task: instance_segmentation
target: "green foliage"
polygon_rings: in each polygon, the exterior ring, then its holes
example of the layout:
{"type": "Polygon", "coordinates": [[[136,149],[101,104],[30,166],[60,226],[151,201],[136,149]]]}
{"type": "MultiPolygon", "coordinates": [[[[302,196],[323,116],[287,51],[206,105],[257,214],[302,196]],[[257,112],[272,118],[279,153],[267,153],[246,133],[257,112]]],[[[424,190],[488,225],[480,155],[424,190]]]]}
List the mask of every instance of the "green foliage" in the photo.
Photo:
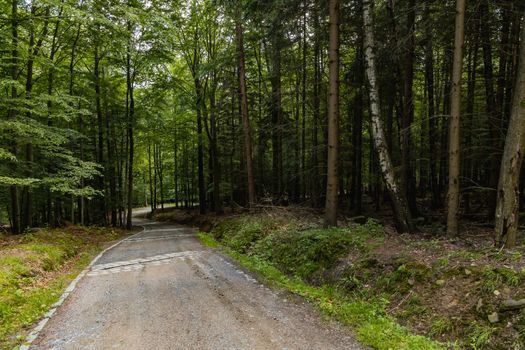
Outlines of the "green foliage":
{"type": "Polygon", "coordinates": [[[490,293],[494,292],[498,288],[503,284],[516,287],[523,281],[525,280],[525,274],[517,272],[511,269],[505,268],[500,267],[496,268],[490,266],[485,268],[481,276],[482,287],[483,291],[490,293]]]}
{"type": "Polygon", "coordinates": [[[482,325],[476,322],[470,325],[468,332],[469,336],[469,344],[472,349],[476,350],[481,349],[485,349],[487,344],[491,337],[494,330],[493,328],[487,325],[482,325]]]}
{"type": "Polygon", "coordinates": [[[48,311],[52,304],[57,301],[62,291],[67,285],[91,260],[101,248],[100,242],[115,240],[121,233],[105,229],[90,229],[86,232],[76,233],[77,228],[53,230],[40,230],[26,234],[18,245],[6,245],[0,253],[0,348],[11,348],[16,343],[22,342],[24,338],[22,330],[28,327],[48,311]]]}
{"type": "Polygon", "coordinates": [[[352,233],[345,230],[333,228],[335,229],[315,229],[304,231],[289,231],[273,234],[267,237],[260,245],[259,249],[266,258],[270,260],[284,272],[304,278],[310,277],[317,271],[331,267],[335,262],[355,244],[352,233]]]}
{"type": "Polygon", "coordinates": [[[219,245],[217,241],[212,236],[208,234],[203,232],[199,232],[197,236],[201,242],[202,243],[206,246],[211,248],[215,248],[219,245]]]}
{"type": "MultiPolygon", "coordinates": [[[[366,299],[355,295],[350,296],[332,285],[313,286],[305,283],[301,277],[309,277],[316,272],[330,267],[350,249],[357,248],[366,250],[372,237],[382,237],[381,228],[376,222],[369,221],[366,225],[344,229],[319,229],[297,230],[297,224],[288,223],[292,230],[285,229],[275,221],[267,221],[263,220],[256,222],[260,218],[244,218],[221,223],[212,233],[226,246],[225,252],[244,266],[259,274],[270,284],[299,295],[313,302],[325,313],[355,328],[359,340],[364,344],[380,350],[405,349],[415,350],[442,349],[443,346],[424,337],[413,335],[385,313],[386,302],[382,299],[366,299]]],[[[219,242],[210,242],[212,236],[200,234],[199,239],[208,246],[217,246],[219,242]]]]}
{"type": "Polygon", "coordinates": [[[367,245],[370,237],[382,238],[382,231],[379,225],[371,220],[365,225],[342,229],[338,228],[300,230],[296,222],[285,222],[249,217],[244,217],[239,219],[220,224],[213,232],[214,236],[220,239],[223,244],[238,252],[258,256],[263,259],[270,261],[287,274],[296,275],[301,278],[308,278],[329,268],[351,248],[364,250],[369,249],[367,245]]]}
{"type": "Polygon", "coordinates": [[[439,316],[439,317],[434,318],[430,327],[429,335],[434,337],[437,336],[451,332],[455,329],[455,326],[453,322],[450,318],[444,317],[439,316]]]}

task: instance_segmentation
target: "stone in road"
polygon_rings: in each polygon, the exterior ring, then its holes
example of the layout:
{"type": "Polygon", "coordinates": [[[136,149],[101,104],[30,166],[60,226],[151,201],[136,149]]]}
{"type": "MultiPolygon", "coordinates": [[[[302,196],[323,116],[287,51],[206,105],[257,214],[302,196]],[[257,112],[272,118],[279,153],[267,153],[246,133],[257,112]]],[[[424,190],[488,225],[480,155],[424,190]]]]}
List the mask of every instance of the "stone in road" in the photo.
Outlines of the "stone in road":
{"type": "Polygon", "coordinates": [[[142,221],[135,223],[144,225],[145,231],[126,240],[105,253],[78,284],[76,288],[47,324],[33,344],[30,349],[123,349],[127,350],[172,349],[362,349],[347,331],[336,324],[322,319],[308,303],[289,301],[287,293],[273,291],[265,287],[220,254],[204,247],[196,239],[194,230],[182,226],[142,221]]]}

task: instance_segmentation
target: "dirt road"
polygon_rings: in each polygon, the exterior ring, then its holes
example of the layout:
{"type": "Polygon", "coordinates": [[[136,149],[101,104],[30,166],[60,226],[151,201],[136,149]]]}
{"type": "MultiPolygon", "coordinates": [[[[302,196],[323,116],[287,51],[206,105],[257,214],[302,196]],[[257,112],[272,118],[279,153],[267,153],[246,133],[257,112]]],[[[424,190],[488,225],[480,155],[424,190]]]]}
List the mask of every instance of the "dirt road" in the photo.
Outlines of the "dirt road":
{"type": "Polygon", "coordinates": [[[125,240],[102,256],[79,283],[76,288],[47,324],[33,344],[30,349],[123,349],[127,350],[170,349],[362,349],[347,331],[335,324],[322,319],[312,306],[300,301],[292,301],[287,293],[273,291],[262,285],[252,276],[239,268],[225,257],[202,246],[196,238],[194,230],[183,226],[136,220],[135,224],[144,226],[144,231],[125,240]]]}

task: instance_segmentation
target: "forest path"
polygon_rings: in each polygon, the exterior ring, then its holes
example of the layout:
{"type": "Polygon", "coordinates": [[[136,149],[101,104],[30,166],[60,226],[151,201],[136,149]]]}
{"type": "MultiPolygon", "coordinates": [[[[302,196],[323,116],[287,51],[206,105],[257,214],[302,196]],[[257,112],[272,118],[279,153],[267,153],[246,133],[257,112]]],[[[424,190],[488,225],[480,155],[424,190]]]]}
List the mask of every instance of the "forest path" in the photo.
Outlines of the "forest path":
{"type": "Polygon", "coordinates": [[[102,255],[46,325],[33,344],[31,349],[194,349],[363,349],[346,330],[335,323],[324,320],[312,306],[285,293],[268,289],[225,257],[201,245],[195,236],[196,230],[185,226],[134,219],[134,225],[143,225],[144,231],[126,239],[102,255]]]}

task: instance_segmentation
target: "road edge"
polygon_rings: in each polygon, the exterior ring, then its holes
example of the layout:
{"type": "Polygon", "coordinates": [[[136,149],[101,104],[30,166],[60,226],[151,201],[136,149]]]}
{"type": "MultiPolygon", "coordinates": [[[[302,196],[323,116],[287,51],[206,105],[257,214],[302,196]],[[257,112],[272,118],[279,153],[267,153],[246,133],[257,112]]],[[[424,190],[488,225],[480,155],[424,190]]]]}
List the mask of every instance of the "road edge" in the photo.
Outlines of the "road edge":
{"type": "Polygon", "coordinates": [[[57,310],[75,289],[77,285],[80,281],[106,252],[114,248],[126,240],[142,233],[146,231],[146,227],[143,225],[137,225],[138,227],[142,227],[142,230],[128,237],[123,238],[100,252],[70,283],[64,291],[57,302],[53,304],[50,310],[45,314],[31,331],[22,345],[17,348],[20,350],[29,350],[32,344],[37,338],[49,320],[53,317],[57,310]]]}

